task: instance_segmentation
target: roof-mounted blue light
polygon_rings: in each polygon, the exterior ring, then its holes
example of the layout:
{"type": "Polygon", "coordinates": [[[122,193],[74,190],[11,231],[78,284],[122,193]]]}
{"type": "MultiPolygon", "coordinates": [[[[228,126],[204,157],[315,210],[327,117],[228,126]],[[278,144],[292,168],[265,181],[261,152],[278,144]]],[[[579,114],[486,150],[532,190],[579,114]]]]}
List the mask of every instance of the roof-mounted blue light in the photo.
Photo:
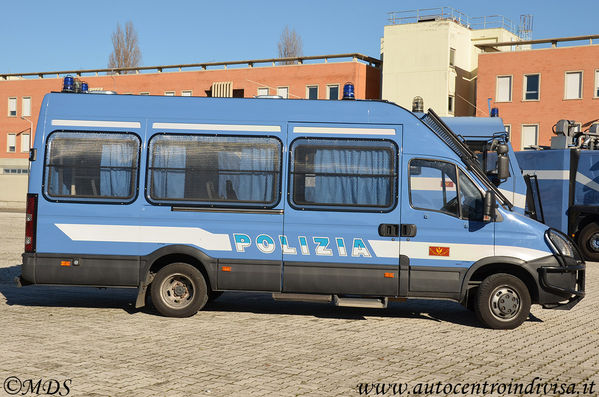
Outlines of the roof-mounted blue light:
{"type": "Polygon", "coordinates": [[[81,92],[84,93],[88,93],[89,90],[88,85],[86,82],[82,82],[81,85],[81,92]]]}
{"type": "Polygon", "coordinates": [[[345,84],[343,90],[343,100],[354,100],[355,98],[354,89],[354,85],[351,83],[349,82],[345,84]]]}
{"type": "Polygon", "coordinates": [[[63,83],[63,87],[62,92],[74,92],[74,79],[72,76],[68,75],[64,78],[63,83]]]}

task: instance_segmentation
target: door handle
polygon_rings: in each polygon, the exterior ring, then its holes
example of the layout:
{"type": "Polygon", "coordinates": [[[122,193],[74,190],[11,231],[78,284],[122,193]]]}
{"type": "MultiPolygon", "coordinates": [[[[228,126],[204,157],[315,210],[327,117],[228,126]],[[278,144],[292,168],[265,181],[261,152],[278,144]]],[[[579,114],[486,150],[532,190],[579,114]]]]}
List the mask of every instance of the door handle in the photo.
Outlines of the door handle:
{"type": "Polygon", "coordinates": [[[416,236],[417,232],[417,226],[414,224],[401,224],[401,237],[412,237],[416,236]]]}
{"type": "Polygon", "coordinates": [[[399,225],[397,224],[380,224],[378,230],[380,236],[383,237],[398,237],[399,235],[399,225]]]}

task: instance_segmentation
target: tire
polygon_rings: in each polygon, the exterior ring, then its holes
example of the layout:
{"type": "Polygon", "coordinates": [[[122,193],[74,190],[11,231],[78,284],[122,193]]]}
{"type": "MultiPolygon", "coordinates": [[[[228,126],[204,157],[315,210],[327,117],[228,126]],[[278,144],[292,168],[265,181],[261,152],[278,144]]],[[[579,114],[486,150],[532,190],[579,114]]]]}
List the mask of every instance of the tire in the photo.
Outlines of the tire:
{"type": "Polygon", "coordinates": [[[585,259],[591,261],[599,261],[599,225],[596,223],[590,223],[581,230],[578,237],[578,245],[585,259]]]}
{"type": "Polygon", "coordinates": [[[475,303],[475,313],[480,322],[487,327],[494,329],[514,329],[523,323],[528,317],[530,313],[531,300],[530,293],[523,281],[513,275],[502,273],[498,273],[485,278],[479,286],[475,303]]]}
{"type": "Polygon", "coordinates": [[[151,294],[152,302],[157,311],[164,316],[171,317],[188,317],[192,316],[205,306],[208,299],[208,291],[206,282],[202,274],[197,268],[185,263],[172,263],[162,268],[156,275],[151,285],[151,294]]]}

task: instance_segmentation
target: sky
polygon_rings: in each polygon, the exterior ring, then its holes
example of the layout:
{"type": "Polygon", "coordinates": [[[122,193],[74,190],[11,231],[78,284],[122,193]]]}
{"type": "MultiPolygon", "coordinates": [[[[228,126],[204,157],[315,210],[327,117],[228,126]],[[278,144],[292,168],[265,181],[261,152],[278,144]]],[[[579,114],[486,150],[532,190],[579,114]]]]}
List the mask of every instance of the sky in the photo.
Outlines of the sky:
{"type": "Polygon", "coordinates": [[[143,66],[148,66],[272,58],[277,57],[277,43],[285,26],[295,30],[302,39],[304,56],[349,53],[359,53],[376,58],[380,57],[380,42],[389,12],[442,7],[452,7],[471,17],[501,14],[518,24],[521,14],[533,14],[533,39],[599,34],[599,26],[596,21],[599,14],[599,0],[503,0],[494,2],[467,0],[441,1],[413,0],[225,0],[168,1],[108,0],[95,1],[83,0],[28,0],[16,1],[0,0],[0,73],[16,73],[105,68],[112,50],[111,35],[117,25],[132,21],[138,34],[143,66]]]}

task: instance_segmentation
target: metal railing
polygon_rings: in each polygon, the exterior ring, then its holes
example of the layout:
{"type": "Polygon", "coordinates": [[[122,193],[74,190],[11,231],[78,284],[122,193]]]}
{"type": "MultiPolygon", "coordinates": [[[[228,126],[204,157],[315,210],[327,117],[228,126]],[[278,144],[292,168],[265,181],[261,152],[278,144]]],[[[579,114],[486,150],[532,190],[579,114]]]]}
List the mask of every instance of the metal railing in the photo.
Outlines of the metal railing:
{"type": "Polygon", "coordinates": [[[469,26],[470,22],[469,21],[470,17],[458,10],[451,7],[440,7],[436,8],[420,9],[403,11],[389,12],[389,22],[392,24],[397,24],[414,23],[422,21],[437,20],[452,20],[465,26],[469,26]]]}
{"type": "Polygon", "coordinates": [[[509,19],[501,15],[494,15],[478,17],[471,17],[460,11],[451,7],[440,7],[436,8],[420,9],[403,11],[389,12],[389,19],[390,24],[404,24],[440,20],[450,20],[471,29],[480,29],[501,28],[505,29],[521,38],[521,29],[509,19]]]}
{"type": "Polygon", "coordinates": [[[381,60],[358,53],[351,53],[347,54],[336,54],[326,55],[260,59],[224,62],[216,62],[185,64],[150,66],[123,68],[109,68],[55,71],[24,73],[14,73],[6,74],[0,73],[0,80],[8,80],[24,78],[34,78],[57,77],[68,75],[74,75],[78,76],[93,75],[97,76],[101,74],[111,75],[130,74],[139,74],[144,72],[183,71],[183,69],[194,70],[226,70],[228,67],[235,66],[252,68],[258,65],[269,66],[279,66],[292,64],[315,63],[327,63],[331,60],[338,60],[349,59],[354,62],[361,62],[373,67],[379,68],[381,64],[381,60]]]}

